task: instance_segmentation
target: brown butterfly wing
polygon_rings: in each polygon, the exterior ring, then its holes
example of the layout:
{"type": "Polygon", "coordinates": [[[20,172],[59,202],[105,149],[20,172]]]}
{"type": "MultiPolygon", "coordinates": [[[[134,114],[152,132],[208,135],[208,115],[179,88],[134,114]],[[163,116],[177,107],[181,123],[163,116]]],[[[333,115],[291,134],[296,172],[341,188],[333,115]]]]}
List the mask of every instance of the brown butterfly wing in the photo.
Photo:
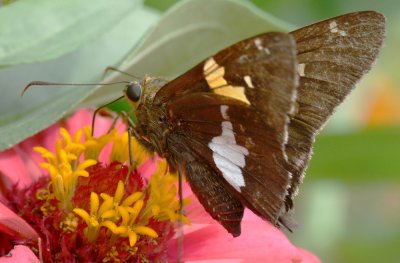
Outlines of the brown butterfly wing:
{"type": "MultiPolygon", "coordinates": [[[[210,58],[202,62],[166,85],[159,90],[154,100],[155,104],[161,105],[166,102],[173,103],[174,99],[197,92],[209,92],[223,94],[230,97],[241,92],[241,88],[249,104],[262,114],[267,125],[276,130],[279,141],[284,145],[284,141],[287,136],[287,124],[289,120],[288,113],[293,109],[298,81],[295,42],[287,33],[266,33],[239,42],[219,52],[210,58]],[[225,85],[213,80],[214,76],[221,77],[215,73],[219,71],[224,70],[223,79],[227,81],[225,85]],[[205,72],[210,59],[217,64],[214,68],[205,72]],[[215,86],[210,88],[210,84],[215,86]]],[[[239,94],[236,98],[243,99],[239,94]]]]}
{"type": "Polygon", "coordinates": [[[168,159],[187,177],[192,189],[208,212],[235,236],[240,235],[240,224],[244,204],[263,218],[277,225],[280,216],[285,207],[284,202],[291,175],[286,169],[286,157],[284,145],[286,139],[290,112],[293,108],[298,80],[296,69],[296,56],[294,39],[286,33],[267,33],[240,42],[212,56],[160,89],[154,100],[154,106],[165,107],[173,130],[168,135],[169,152],[173,155],[168,159]],[[229,172],[233,176],[243,177],[244,185],[239,186],[226,179],[229,172]],[[244,163],[238,164],[238,148],[249,153],[243,158],[244,163]],[[227,138],[224,134],[224,125],[228,123],[232,126],[231,137],[227,138]],[[220,137],[227,141],[227,146],[209,143],[220,137]],[[229,107],[225,113],[230,116],[225,119],[221,111],[221,106],[229,107]],[[224,165],[230,166],[236,172],[228,171],[224,165]],[[228,143],[233,138],[235,142],[228,143]],[[225,158],[222,162],[219,158],[225,158]]]}
{"type": "MultiPolygon", "coordinates": [[[[219,181],[225,190],[223,196],[228,192],[233,198],[241,201],[244,205],[263,218],[277,225],[280,216],[285,209],[284,201],[290,181],[290,174],[285,168],[285,161],[280,142],[277,140],[275,130],[271,129],[264,123],[263,118],[252,107],[218,94],[203,93],[199,94],[186,95],[169,106],[170,118],[179,122],[179,126],[171,136],[171,144],[177,145],[182,144],[179,149],[185,147],[186,151],[176,152],[177,159],[187,162],[188,157],[182,158],[189,152],[197,162],[191,161],[192,165],[187,170],[203,170],[203,173],[187,174],[188,180],[197,196],[208,197],[199,199],[214,218],[223,223],[230,214],[228,210],[219,216],[215,214],[215,207],[226,206],[226,202],[208,206],[209,201],[218,198],[214,195],[214,184],[204,185],[198,190],[196,181],[206,180],[210,175],[213,181],[219,181]],[[184,113],[178,110],[184,108],[184,113]],[[213,192],[210,197],[209,192],[213,192]]],[[[236,209],[231,212],[236,214],[236,209]]]]}
{"type": "Polygon", "coordinates": [[[360,78],[369,70],[376,59],[383,43],[385,31],[385,19],[383,15],[372,11],[366,11],[343,15],[305,27],[290,33],[295,38],[297,45],[298,70],[300,77],[300,85],[298,89],[296,114],[291,118],[289,128],[289,140],[286,146],[286,151],[289,158],[289,170],[294,175],[287,199],[288,208],[292,208],[292,200],[297,191],[303,177],[304,171],[308,165],[312,152],[312,146],[315,136],[323,126],[335,109],[346,97],[360,78]]]}

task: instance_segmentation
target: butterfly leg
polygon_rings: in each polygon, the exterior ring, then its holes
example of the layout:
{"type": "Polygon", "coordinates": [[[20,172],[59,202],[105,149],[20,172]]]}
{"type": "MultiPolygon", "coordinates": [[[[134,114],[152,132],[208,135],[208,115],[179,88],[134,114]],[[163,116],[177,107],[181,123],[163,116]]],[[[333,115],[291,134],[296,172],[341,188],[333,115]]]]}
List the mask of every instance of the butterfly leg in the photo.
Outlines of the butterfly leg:
{"type": "Polygon", "coordinates": [[[119,100],[120,100],[126,96],[120,96],[120,97],[110,102],[103,105],[102,105],[95,110],[92,117],[92,134],[91,134],[93,137],[94,133],[94,128],[96,115],[103,109],[108,106],[119,100]]]}
{"type": "Polygon", "coordinates": [[[183,238],[184,238],[183,231],[182,226],[183,228],[183,223],[182,219],[184,214],[183,199],[183,175],[180,173],[178,173],[178,181],[179,205],[179,215],[180,217],[178,223],[178,227],[179,231],[178,236],[178,249],[177,262],[184,262],[180,260],[183,258],[183,246],[184,248],[183,241],[184,241],[183,238]]]}

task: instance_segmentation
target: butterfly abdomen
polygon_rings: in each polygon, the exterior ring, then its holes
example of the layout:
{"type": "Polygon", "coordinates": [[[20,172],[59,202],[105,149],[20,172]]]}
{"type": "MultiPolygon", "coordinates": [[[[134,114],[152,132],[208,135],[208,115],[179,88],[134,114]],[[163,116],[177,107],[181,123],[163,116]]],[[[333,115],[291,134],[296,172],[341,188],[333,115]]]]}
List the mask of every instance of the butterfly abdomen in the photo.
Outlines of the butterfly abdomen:
{"type": "Polygon", "coordinates": [[[244,211],[244,207],[240,200],[238,199],[226,188],[217,174],[197,158],[188,152],[184,151],[179,154],[179,158],[181,161],[178,167],[180,173],[185,175],[192,189],[207,212],[235,237],[240,235],[241,231],[240,225],[244,211]]]}

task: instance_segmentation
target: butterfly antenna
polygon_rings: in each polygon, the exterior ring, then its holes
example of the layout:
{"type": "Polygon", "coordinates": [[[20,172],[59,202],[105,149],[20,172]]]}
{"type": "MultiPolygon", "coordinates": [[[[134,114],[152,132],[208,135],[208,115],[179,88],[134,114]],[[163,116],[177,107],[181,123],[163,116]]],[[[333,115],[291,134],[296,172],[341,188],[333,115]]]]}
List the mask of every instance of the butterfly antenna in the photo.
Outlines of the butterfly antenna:
{"type": "Polygon", "coordinates": [[[117,68],[110,66],[108,67],[104,70],[103,76],[104,76],[110,71],[115,71],[120,73],[131,77],[136,79],[140,79],[140,77],[138,77],[129,73],[123,71],[117,68]]]}
{"type": "Polygon", "coordinates": [[[183,237],[184,239],[183,230],[183,219],[184,211],[183,192],[183,175],[180,173],[178,173],[178,184],[179,190],[178,188],[179,194],[179,215],[180,217],[178,221],[178,241],[177,239],[178,244],[177,249],[178,249],[177,254],[177,262],[183,262],[182,260],[183,256],[184,242],[183,237]]]}
{"type": "Polygon", "coordinates": [[[21,93],[21,96],[23,96],[28,89],[33,86],[89,86],[108,85],[124,84],[128,84],[131,82],[127,81],[123,81],[108,83],[82,83],[78,84],[72,83],[64,83],[50,82],[36,81],[32,81],[26,85],[21,93]]]}

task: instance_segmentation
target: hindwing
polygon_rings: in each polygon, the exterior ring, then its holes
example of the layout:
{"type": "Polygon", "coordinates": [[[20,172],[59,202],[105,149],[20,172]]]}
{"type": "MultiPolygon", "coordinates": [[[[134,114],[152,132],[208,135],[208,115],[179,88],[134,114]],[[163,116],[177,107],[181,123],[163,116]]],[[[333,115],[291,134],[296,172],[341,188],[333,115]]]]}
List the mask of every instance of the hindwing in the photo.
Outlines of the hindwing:
{"type": "Polygon", "coordinates": [[[292,208],[292,200],[297,191],[309,162],[312,152],[312,145],[317,134],[337,107],[351,91],[362,76],[369,71],[373,63],[376,59],[383,43],[385,31],[385,19],[383,15],[373,11],[365,11],[348,14],[323,21],[297,30],[290,33],[296,40],[298,71],[300,78],[300,82],[296,104],[297,109],[290,121],[289,130],[289,138],[286,149],[289,159],[288,168],[293,176],[292,183],[287,200],[288,205],[292,208]]]}
{"type": "Polygon", "coordinates": [[[279,33],[267,33],[241,42],[220,52],[204,61],[185,74],[164,86],[156,95],[154,103],[166,108],[169,120],[173,128],[168,137],[168,143],[177,167],[184,167],[181,171],[186,175],[193,190],[209,213],[234,235],[240,234],[240,220],[234,220],[234,225],[224,223],[227,212],[214,211],[215,204],[209,206],[207,200],[219,199],[214,195],[216,184],[230,194],[230,203],[240,202],[263,218],[277,224],[285,209],[284,203],[291,176],[285,167],[286,161],[285,145],[290,112],[293,110],[298,82],[296,52],[293,38],[289,34],[279,33]],[[204,176],[208,178],[211,173],[215,181],[208,187],[199,189],[196,182],[204,176]],[[188,165],[182,149],[188,152],[197,159],[197,164],[188,165]],[[194,173],[205,167],[210,172],[194,173]]]}

